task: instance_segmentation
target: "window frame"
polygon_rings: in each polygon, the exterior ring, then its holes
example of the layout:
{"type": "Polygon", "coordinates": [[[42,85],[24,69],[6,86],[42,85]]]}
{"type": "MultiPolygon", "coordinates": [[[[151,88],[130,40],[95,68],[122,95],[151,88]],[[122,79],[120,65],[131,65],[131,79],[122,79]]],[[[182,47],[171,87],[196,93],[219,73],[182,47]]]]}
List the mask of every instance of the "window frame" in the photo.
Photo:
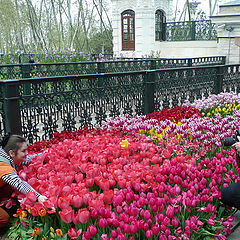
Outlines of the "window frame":
{"type": "Polygon", "coordinates": [[[155,41],[164,41],[165,39],[165,26],[164,26],[166,22],[166,16],[164,11],[160,9],[157,9],[155,12],[155,41]]]}
{"type": "Polygon", "coordinates": [[[129,9],[124,11],[121,14],[122,33],[122,50],[125,51],[134,51],[135,49],[135,12],[132,10],[129,9]]]}

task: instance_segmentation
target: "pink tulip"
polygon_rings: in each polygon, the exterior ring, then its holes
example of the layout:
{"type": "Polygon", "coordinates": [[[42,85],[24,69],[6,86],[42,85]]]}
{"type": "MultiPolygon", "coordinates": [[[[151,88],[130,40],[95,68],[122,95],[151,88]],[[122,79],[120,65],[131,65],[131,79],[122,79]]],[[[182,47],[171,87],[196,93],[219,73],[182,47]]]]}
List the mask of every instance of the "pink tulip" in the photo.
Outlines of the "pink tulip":
{"type": "Polygon", "coordinates": [[[171,205],[167,206],[166,215],[166,216],[171,219],[172,217],[173,219],[174,213],[174,209],[171,205]]]}
{"type": "Polygon", "coordinates": [[[145,210],[143,214],[143,216],[146,220],[150,219],[151,215],[149,211],[150,210],[145,210]]]}
{"type": "Polygon", "coordinates": [[[117,238],[118,235],[116,231],[114,230],[112,230],[111,234],[112,238],[117,238]]]}
{"type": "Polygon", "coordinates": [[[101,240],[108,240],[108,235],[106,234],[102,234],[101,236],[101,240]]]}
{"type": "Polygon", "coordinates": [[[209,219],[208,222],[209,225],[216,226],[216,224],[214,220],[213,219],[209,219]]]}
{"type": "Polygon", "coordinates": [[[152,234],[150,230],[147,230],[145,234],[145,236],[148,240],[149,239],[152,237],[152,234]]]}
{"type": "Polygon", "coordinates": [[[160,228],[158,224],[153,224],[152,227],[152,231],[153,235],[158,235],[158,234],[160,230],[160,228]]]}

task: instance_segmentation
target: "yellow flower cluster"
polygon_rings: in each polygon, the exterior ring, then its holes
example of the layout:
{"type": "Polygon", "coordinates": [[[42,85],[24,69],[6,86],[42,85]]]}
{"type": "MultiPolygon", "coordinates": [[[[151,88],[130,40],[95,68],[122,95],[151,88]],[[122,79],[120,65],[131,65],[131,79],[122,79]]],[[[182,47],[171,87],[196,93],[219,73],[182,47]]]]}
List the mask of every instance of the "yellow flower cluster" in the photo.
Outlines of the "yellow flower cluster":
{"type": "Polygon", "coordinates": [[[220,107],[217,107],[213,109],[208,111],[206,115],[209,117],[215,117],[216,114],[219,114],[220,116],[233,115],[233,110],[239,110],[240,108],[240,104],[238,104],[234,102],[233,104],[226,104],[220,107]]]}
{"type": "MultiPolygon", "coordinates": [[[[182,140],[182,138],[180,134],[175,132],[173,132],[169,134],[167,132],[168,128],[169,130],[169,125],[164,129],[162,129],[162,133],[157,133],[155,129],[154,128],[154,127],[150,130],[149,131],[142,129],[139,130],[139,134],[144,134],[148,136],[152,136],[150,137],[156,136],[158,141],[159,141],[163,138],[167,137],[168,139],[174,137],[176,137],[179,141],[180,143],[182,140]]],[[[177,123],[172,123],[177,125],[182,125],[181,121],[176,124],[177,123]]],[[[189,136],[191,139],[191,132],[189,129],[189,136]]]]}

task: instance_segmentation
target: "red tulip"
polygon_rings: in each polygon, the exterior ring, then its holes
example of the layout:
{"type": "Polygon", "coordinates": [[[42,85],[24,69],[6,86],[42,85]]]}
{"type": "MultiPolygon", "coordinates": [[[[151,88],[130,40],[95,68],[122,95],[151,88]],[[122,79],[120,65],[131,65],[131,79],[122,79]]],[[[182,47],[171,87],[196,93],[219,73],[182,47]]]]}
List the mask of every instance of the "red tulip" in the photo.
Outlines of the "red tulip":
{"type": "Polygon", "coordinates": [[[21,204],[22,207],[28,209],[32,207],[36,201],[37,199],[35,192],[28,192],[25,197],[21,204]]]}
{"type": "Polygon", "coordinates": [[[106,190],[104,191],[104,195],[103,199],[106,203],[111,204],[113,200],[114,194],[113,190],[106,190]]]}
{"type": "Polygon", "coordinates": [[[68,197],[62,196],[64,197],[60,197],[58,200],[58,206],[62,209],[64,209],[69,208],[70,204],[70,199],[68,197]]]}
{"type": "Polygon", "coordinates": [[[74,208],[80,208],[82,206],[83,202],[83,198],[81,196],[77,195],[73,196],[72,195],[71,204],[72,204],[74,208]]]}
{"type": "Polygon", "coordinates": [[[72,208],[70,207],[67,208],[62,211],[59,211],[59,214],[61,218],[65,223],[69,223],[73,221],[74,216],[74,212],[72,208]]]}
{"type": "Polygon", "coordinates": [[[81,235],[82,231],[82,229],[79,229],[78,231],[74,228],[72,228],[68,230],[68,236],[72,239],[76,239],[81,235]]]}
{"type": "Polygon", "coordinates": [[[71,187],[69,186],[64,186],[62,189],[62,195],[64,196],[68,196],[69,195],[71,191],[71,187]]]}
{"type": "Polygon", "coordinates": [[[90,212],[85,208],[81,209],[79,209],[78,214],[77,213],[80,223],[83,223],[84,224],[88,222],[90,216],[90,212]]]}

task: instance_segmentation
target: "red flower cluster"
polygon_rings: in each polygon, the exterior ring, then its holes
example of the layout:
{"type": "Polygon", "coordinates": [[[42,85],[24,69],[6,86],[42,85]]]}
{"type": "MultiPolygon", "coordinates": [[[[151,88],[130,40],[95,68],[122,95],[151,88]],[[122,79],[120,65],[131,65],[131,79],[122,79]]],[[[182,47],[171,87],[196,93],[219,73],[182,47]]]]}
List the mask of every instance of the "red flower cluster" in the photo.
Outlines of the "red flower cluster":
{"type": "Polygon", "coordinates": [[[197,109],[193,107],[184,107],[176,106],[173,108],[169,108],[164,109],[160,112],[157,112],[157,111],[146,115],[146,118],[149,119],[156,119],[159,121],[169,120],[173,122],[177,123],[183,119],[187,119],[192,117],[193,115],[197,115],[201,118],[201,114],[198,109],[197,109]]]}
{"type": "Polygon", "coordinates": [[[58,132],[54,132],[53,134],[53,138],[49,140],[45,140],[39,141],[34,142],[33,144],[28,146],[28,152],[31,153],[35,153],[40,152],[45,149],[50,147],[54,144],[56,144],[63,141],[65,139],[67,139],[78,140],[80,135],[85,135],[88,133],[96,134],[100,131],[96,129],[90,129],[86,126],[82,129],[80,129],[74,132],[65,130],[60,133],[58,132]]]}

